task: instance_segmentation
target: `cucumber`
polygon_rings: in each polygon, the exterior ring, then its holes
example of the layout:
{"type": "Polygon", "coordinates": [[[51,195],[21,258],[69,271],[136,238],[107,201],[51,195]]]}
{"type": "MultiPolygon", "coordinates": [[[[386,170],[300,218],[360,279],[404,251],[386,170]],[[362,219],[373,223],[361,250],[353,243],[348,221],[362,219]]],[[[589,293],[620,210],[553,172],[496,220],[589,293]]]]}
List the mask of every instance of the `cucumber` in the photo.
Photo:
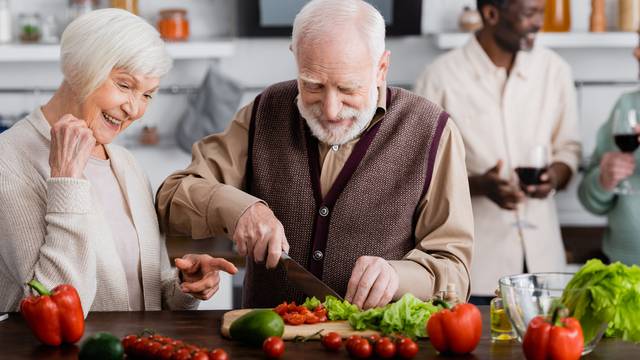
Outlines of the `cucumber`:
{"type": "Polygon", "coordinates": [[[277,313],[270,309],[257,309],[251,311],[235,320],[230,327],[230,334],[231,338],[253,346],[261,346],[265,339],[271,336],[277,336],[281,337],[284,332],[284,323],[281,317],[277,313]]]}

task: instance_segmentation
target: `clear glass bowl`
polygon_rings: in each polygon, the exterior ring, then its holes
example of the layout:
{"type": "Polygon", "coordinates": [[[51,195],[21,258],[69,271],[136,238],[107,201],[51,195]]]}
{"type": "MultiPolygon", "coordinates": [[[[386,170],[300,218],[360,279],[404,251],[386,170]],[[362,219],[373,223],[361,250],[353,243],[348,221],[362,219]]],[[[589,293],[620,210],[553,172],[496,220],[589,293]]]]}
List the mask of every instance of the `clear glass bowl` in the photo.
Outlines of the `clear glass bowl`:
{"type": "MultiPolygon", "coordinates": [[[[549,315],[553,301],[561,298],[564,288],[575,274],[569,273],[533,273],[529,274],[514,275],[502,277],[499,281],[500,290],[504,305],[510,321],[515,330],[519,341],[521,342],[527,329],[529,322],[536,316],[541,315],[545,316],[549,315]]],[[[606,331],[607,323],[605,322],[601,326],[596,333],[591,339],[585,339],[584,343],[583,355],[590,353],[596,346],[606,331]]]]}

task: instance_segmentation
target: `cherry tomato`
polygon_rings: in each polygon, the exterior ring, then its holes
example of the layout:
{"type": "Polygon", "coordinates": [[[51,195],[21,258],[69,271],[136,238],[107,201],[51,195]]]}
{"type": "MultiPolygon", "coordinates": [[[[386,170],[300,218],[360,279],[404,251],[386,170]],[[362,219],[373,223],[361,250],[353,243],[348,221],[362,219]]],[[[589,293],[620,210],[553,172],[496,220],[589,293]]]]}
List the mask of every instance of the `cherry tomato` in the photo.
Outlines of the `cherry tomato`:
{"type": "Polygon", "coordinates": [[[342,339],[340,335],[338,333],[334,332],[329,332],[327,335],[323,336],[321,341],[323,346],[327,349],[333,351],[338,351],[342,345],[342,339]]]}
{"type": "Polygon", "coordinates": [[[314,314],[310,312],[305,315],[305,323],[308,324],[314,324],[319,322],[319,318],[314,314]]]}
{"type": "Polygon", "coordinates": [[[157,357],[163,360],[171,360],[172,356],[174,352],[174,346],[169,344],[164,344],[160,349],[157,355],[157,357]]]}
{"type": "Polygon", "coordinates": [[[372,345],[376,345],[374,344],[381,338],[380,335],[376,334],[375,334],[368,336],[368,339],[372,345]]]}
{"type": "Polygon", "coordinates": [[[285,302],[279,305],[273,310],[281,316],[288,312],[288,306],[287,302],[285,302]]]}
{"type": "Polygon", "coordinates": [[[305,315],[304,315],[297,313],[291,313],[289,317],[288,318],[288,323],[291,325],[300,325],[304,323],[306,319],[305,315]]]}
{"type": "Polygon", "coordinates": [[[191,358],[191,353],[188,349],[184,348],[181,348],[173,353],[172,360],[190,360],[191,358]]]}
{"type": "Polygon", "coordinates": [[[361,339],[363,338],[358,335],[352,335],[347,338],[346,345],[347,350],[350,354],[356,343],[361,339]]]}
{"type": "Polygon", "coordinates": [[[408,338],[400,338],[397,343],[397,352],[400,357],[404,359],[411,359],[417,355],[419,349],[417,344],[412,340],[408,338]]]}
{"type": "Polygon", "coordinates": [[[209,354],[209,359],[212,360],[228,360],[229,358],[227,354],[223,349],[217,348],[215,349],[213,349],[209,354]]]}
{"type": "Polygon", "coordinates": [[[184,342],[180,340],[175,340],[169,339],[172,340],[168,343],[170,344],[177,348],[184,346],[184,342]]]}
{"type": "Polygon", "coordinates": [[[375,351],[377,355],[381,358],[393,358],[396,353],[396,347],[394,343],[387,337],[383,337],[378,340],[375,344],[375,351]]]}
{"type": "Polygon", "coordinates": [[[351,349],[350,354],[351,355],[356,358],[363,359],[369,358],[372,354],[372,347],[368,340],[364,338],[356,340],[354,344],[351,349]]]}
{"type": "Polygon", "coordinates": [[[154,358],[159,352],[163,345],[160,343],[156,341],[150,340],[146,345],[144,349],[144,355],[149,358],[154,358]]]}
{"type": "Polygon", "coordinates": [[[267,357],[273,359],[278,358],[284,353],[285,347],[284,341],[280,337],[276,336],[271,336],[266,339],[263,343],[263,351],[267,357]]]}
{"type": "Polygon", "coordinates": [[[132,346],[132,355],[135,357],[144,357],[146,353],[146,348],[151,341],[151,340],[146,337],[142,338],[138,338],[134,343],[132,346]]]}
{"type": "Polygon", "coordinates": [[[199,352],[195,352],[191,357],[192,360],[209,360],[209,357],[205,351],[197,351],[199,352]]]}
{"type": "Polygon", "coordinates": [[[123,347],[126,354],[130,354],[131,353],[132,347],[135,342],[138,338],[138,336],[136,335],[128,335],[123,338],[121,342],[123,347]]]}

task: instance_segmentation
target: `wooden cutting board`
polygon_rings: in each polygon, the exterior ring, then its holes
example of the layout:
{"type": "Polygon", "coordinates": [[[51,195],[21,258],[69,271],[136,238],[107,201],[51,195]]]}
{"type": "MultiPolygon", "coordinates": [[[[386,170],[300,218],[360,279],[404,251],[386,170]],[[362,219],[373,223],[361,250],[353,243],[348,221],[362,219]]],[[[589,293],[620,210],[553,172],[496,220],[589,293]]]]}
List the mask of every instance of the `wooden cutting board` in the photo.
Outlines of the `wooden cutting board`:
{"type": "MultiPolygon", "coordinates": [[[[323,334],[330,332],[335,332],[339,334],[344,338],[354,335],[367,336],[380,333],[373,330],[360,331],[352,329],[348,322],[349,321],[329,321],[322,323],[298,325],[297,326],[289,325],[285,325],[283,340],[292,340],[298,336],[307,337],[317,333],[321,329],[323,334]]],[[[241,309],[227,312],[223,315],[221,334],[225,337],[230,338],[229,330],[231,325],[236,319],[254,309],[241,309]]],[[[313,339],[319,340],[320,336],[314,336],[313,339]]]]}

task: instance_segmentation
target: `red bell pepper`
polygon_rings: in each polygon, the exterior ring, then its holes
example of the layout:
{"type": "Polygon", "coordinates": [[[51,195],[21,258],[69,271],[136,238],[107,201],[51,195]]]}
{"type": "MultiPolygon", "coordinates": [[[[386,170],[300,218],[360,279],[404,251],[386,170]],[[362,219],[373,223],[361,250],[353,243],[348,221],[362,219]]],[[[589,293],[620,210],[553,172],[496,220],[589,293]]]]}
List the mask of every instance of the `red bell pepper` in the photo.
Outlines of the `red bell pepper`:
{"type": "Polygon", "coordinates": [[[567,308],[557,307],[552,312],[551,322],[546,320],[543,316],[538,316],[531,320],[529,324],[523,340],[523,349],[527,360],[575,360],[579,359],[583,350],[584,341],[582,329],[579,321],[574,318],[568,317],[568,312],[567,308]]]}
{"type": "Polygon", "coordinates": [[[479,343],[482,332],[482,320],[481,313],[475,305],[466,303],[457,305],[450,309],[448,305],[444,301],[436,300],[434,304],[444,305],[444,309],[431,315],[427,324],[427,332],[432,344],[437,351],[443,353],[464,354],[469,353],[475,349],[479,343]]]}
{"type": "Polygon", "coordinates": [[[33,280],[27,284],[39,293],[39,295],[29,296],[21,301],[20,306],[20,310],[28,325],[38,340],[45,344],[53,346],[57,346],[63,343],[74,343],[81,339],[84,332],[84,315],[79,296],[75,288],[70,285],[60,285],[50,291],[42,284],[36,280],[33,280]]]}

